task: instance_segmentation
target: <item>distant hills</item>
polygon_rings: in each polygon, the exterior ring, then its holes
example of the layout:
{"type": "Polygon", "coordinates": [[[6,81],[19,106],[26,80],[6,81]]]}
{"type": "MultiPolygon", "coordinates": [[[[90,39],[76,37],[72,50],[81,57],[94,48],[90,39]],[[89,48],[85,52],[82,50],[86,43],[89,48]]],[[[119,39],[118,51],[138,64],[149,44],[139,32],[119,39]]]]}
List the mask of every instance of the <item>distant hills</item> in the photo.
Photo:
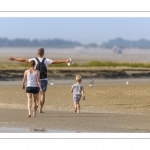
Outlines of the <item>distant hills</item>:
{"type": "Polygon", "coordinates": [[[110,40],[107,42],[102,44],[101,47],[110,48],[114,48],[112,47],[116,46],[120,48],[139,48],[146,49],[150,48],[150,41],[143,39],[141,39],[137,41],[125,40],[121,38],[116,38],[118,39],[110,40]]]}
{"type": "Polygon", "coordinates": [[[68,40],[58,39],[52,39],[40,40],[36,39],[32,40],[26,39],[21,39],[17,38],[17,39],[10,40],[7,38],[0,38],[0,47],[42,47],[59,48],[68,48],[81,47],[90,48],[88,47],[99,48],[97,47],[112,49],[115,47],[122,48],[120,49],[127,48],[139,48],[146,49],[150,48],[150,41],[145,39],[141,39],[137,41],[125,40],[121,38],[117,38],[112,40],[110,40],[107,42],[102,43],[102,45],[94,44],[96,43],[91,43],[86,45],[79,42],[67,41],[68,40]]]}

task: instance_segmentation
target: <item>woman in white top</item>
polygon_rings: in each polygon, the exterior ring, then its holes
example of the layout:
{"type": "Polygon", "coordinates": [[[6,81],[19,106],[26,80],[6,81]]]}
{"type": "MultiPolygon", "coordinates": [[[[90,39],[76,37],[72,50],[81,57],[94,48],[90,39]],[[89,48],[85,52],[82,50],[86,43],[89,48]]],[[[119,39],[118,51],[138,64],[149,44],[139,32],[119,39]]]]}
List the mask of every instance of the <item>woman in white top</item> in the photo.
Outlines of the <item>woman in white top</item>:
{"type": "Polygon", "coordinates": [[[29,62],[30,68],[24,72],[24,75],[22,85],[22,89],[25,89],[25,82],[27,81],[26,91],[27,95],[28,103],[28,113],[29,111],[28,117],[31,117],[31,113],[32,101],[32,96],[33,94],[33,98],[34,100],[33,105],[34,109],[33,116],[36,116],[37,104],[36,104],[38,96],[39,90],[40,88],[40,92],[42,95],[42,91],[40,79],[40,73],[39,71],[34,69],[35,65],[35,61],[33,60],[29,62]]]}

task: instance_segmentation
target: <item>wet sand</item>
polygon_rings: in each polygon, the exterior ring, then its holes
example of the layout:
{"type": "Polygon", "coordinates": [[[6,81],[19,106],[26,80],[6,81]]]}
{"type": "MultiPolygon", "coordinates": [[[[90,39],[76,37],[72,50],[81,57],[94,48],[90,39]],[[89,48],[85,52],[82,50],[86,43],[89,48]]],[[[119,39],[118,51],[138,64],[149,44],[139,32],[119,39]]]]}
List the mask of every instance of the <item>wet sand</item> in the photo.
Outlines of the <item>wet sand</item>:
{"type": "Polygon", "coordinates": [[[143,132],[145,133],[150,132],[150,94],[149,90],[150,84],[148,79],[128,79],[129,83],[127,86],[126,79],[113,79],[100,80],[96,79],[93,87],[89,87],[89,80],[83,80],[83,84],[85,88],[86,101],[81,100],[81,113],[79,114],[74,113],[73,103],[72,99],[72,95],[70,92],[70,88],[74,81],[75,80],[54,80],[54,86],[49,85],[46,94],[46,102],[44,106],[44,112],[46,113],[41,114],[37,112],[37,116],[29,118],[27,116],[27,100],[26,96],[25,91],[21,89],[21,81],[4,82],[0,82],[0,123],[1,127],[8,127],[25,128],[32,132],[34,130],[46,132],[47,130],[64,132],[97,133],[106,132],[110,133],[121,132],[121,133],[128,132],[128,133],[133,132],[139,133],[143,132]]]}

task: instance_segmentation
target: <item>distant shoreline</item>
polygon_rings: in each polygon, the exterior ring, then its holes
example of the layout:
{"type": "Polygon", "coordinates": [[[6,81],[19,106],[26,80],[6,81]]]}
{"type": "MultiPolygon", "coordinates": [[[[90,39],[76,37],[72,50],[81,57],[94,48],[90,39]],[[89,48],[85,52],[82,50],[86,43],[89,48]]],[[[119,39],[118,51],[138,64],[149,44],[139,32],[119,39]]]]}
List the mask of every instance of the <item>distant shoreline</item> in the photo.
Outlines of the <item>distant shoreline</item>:
{"type": "MultiPolygon", "coordinates": [[[[76,74],[80,74],[84,79],[91,78],[105,79],[109,78],[111,79],[128,78],[149,78],[150,76],[150,69],[148,68],[144,69],[146,68],[101,68],[95,67],[83,68],[81,67],[79,68],[57,67],[53,68],[49,68],[48,71],[48,78],[59,79],[74,79],[74,78],[76,74]]],[[[25,69],[0,69],[0,81],[7,81],[11,80],[13,81],[18,80],[22,80],[24,72],[27,69],[23,68],[25,69]]]]}

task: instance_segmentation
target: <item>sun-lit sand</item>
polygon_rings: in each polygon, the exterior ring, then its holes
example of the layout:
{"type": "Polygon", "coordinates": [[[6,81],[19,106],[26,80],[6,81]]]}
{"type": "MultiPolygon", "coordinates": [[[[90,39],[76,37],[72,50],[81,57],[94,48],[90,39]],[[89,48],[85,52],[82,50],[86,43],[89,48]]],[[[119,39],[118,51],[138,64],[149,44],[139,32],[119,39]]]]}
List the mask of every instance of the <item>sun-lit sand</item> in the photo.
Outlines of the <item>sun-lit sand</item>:
{"type": "Polygon", "coordinates": [[[125,79],[115,80],[100,80],[96,79],[93,87],[89,87],[89,80],[83,80],[83,84],[85,88],[86,101],[81,100],[81,113],[79,114],[74,113],[73,101],[72,100],[72,95],[70,91],[70,87],[74,82],[74,80],[58,81],[60,80],[53,80],[54,86],[49,85],[46,94],[46,102],[44,108],[45,113],[41,114],[37,113],[36,117],[27,118],[27,100],[26,96],[25,91],[21,89],[21,81],[15,82],[1,82],[0,91],[0,122],[1,126],[19,127],[23,127],[25,128],[30,127],[35,128],[41,128],[57,130],[61,130],[73,132],[150,132],[150,126],[148,125],[150,122],[150,99],[149,101],[150,94],[149,90],[150,84],[147,79],[130,79],[128,86],[125,79]]]}
{"type": "MultiPolygon", "coordinates": [[[[61,131],[68,132],[131,132],[150,132],[150,83],[149,78],[141,79],[143,78],[121,79],[106,79],[98,78],[94,80],[94,86],[90,87],[89,85],[92,78],[90,77],[83,79],[83,84],[85,89],[86,101],[81,100],[81,113],[79,114],[74,113],[74,110],[71,90],[71,85],[75,82],[73,76],[75,77],[75,73],[71,78],[64,77],[62,78],[59,72],[59,78],[52,78],[55,86],[48,85],[46,96],[46,101],[44,107],[44,112],[46,113],[41,114],[37,112],[37,116],[29,118],[27,116],[27,98],[24,90],[21,89],[21,79],[17,77],[11,80],[11,78],[7,81],[3,81],[6,75],[1,76],[0,87],[0,124],[2,128],[8,127],[25,128],[31,130],[35,129],[35,131],[52,130],[57,132],[61,131]]],[[[53,59],[66,59],[71,57],[76,63],[86,63],[93,60],[100,60],[104,61],[108,60],[117,61],[145,62],[149,62],[149,51],[133,50],[126,50],[121,54],[117,54],[111,51],[98,49],[93,49],[89,50],[77,48],[78,49],[59,50],[45,49],[45,57],[53,59]]],[[[7,65],[9,71],[9,64],[14,64],[19,62],[11,62],[8,60],[9,56],[32,58],[36,56],[38,48],[20,48],[10,48],[0,48],[1,60],[0,58],[1,65],[7,65]]],[[[9,128],[7,132],[14,132],[17,130],[10,131],[9,128]]]]}

